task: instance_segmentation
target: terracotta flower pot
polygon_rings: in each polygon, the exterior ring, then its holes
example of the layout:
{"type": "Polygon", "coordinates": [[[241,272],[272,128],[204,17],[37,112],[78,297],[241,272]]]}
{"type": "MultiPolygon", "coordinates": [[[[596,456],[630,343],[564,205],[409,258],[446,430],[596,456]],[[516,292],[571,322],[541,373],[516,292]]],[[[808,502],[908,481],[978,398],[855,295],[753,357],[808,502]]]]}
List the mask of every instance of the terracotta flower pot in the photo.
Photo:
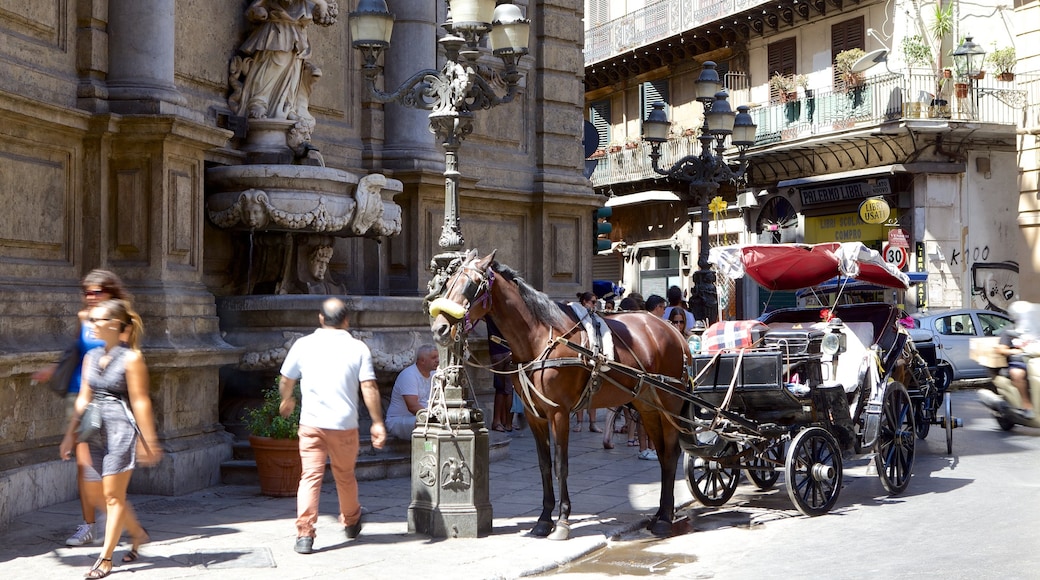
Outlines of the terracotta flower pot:
{"type": "Polygon", "coordinates": [[[1009,72],[1003,72],[997,75],[998,80],[1004,82],[1012,82],[1015,78],[1015,73],[1009,72]]]}
{"type": "Polygon", "coordinates": [[[967,83],[955,83],[955,94],[957,98],[966,98],[968,95],[968,87],[967,83]]]}
{"type": "Polygon", "coordinates": [[[302,471],[302,465],[299,453],[299,441],[295,439],[278,439],[266,437],[259,437],[250,435],[249,440],[253,449],[262,494],[277,497],[287,497],[296,496],[302,471]]]}

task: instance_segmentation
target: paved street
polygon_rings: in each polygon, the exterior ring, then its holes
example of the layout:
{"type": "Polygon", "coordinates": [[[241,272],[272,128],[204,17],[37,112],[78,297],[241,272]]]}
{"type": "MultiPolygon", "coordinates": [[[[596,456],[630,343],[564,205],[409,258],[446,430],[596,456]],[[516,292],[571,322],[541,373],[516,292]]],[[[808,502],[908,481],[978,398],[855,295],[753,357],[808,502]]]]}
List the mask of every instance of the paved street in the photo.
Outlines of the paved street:
{"type": "MultiPolygon", "coordinates": [[[[1034,578],[1040,559],[1040,430],[999,431],[971,392],[957,392],[954,413],[965,418],[965,427],[955,432],[954,457],[947,457],[940,430],[919,445],[913,480],[904,496],[886,498],[878,479],[860,463],[845,470],[845,486],[832,513],[815,518],[802,517],[793,507],[783,486],[763,493],[743,484],[729,504],[717,509],[692,504],[683,512],[694,515],[694,533],[659,541],[640,528],[657,506],[657,463],[637,459],[632,447],[603,451],[598,434],[575,433],[571,480],[575,527],[571,541],[555,542],[526,536],[536,518],[541,497],[531,435],[514,437],[508,458],[491,464],[491,495],[495,528],[488,538],[435,540],[406,533],[409,480],[402,478],[360,483],[367,524],[357,542],[346,542],[334,520],[335,498],[331,485],[324,486],[315,555],[303,556],[293,553],[295,499],[262,497],[254,486],[221,486],[180,497],[136,496],[131,499],[154,541],[143,548],[141,561],[116,565],[112,578],[202,578],[280,579],[362,577],[375,580],[417,577],[513,578],[542,574],[571,578],[663,576],[673,578],[915,578],[1034,578]],[[554,569],[591,554],[590,560],[554,569]]],[[[0,535],[0,574],[21,577],[81,577],[96,556],[101,545],[69,549],[61,544],[78,520],[78,503],[68,502],[22,516],[0,535]]],[[[677,503],[692,502],[684,481],[676,481],[677,503]]],[[[117,561],[130,546],[125,541],[115,553],[117,561]]]]}
{"type": "Polygon", "coordinates": [[[954,393],[954,414],[965,418],[965,427],[954,432],[954,456],[946,456],[944,434],[934,426],[927,440],[918,444],[914,475],[905,494],[887,498],[876,475],[868,475],[862,463],[845,471],[845,484],[835,509],[827,515],[807,519],[794,509],[781,480],[779,488],[763,493],[744,483],[730,502],[720,508],[694,507],[696,533],[656,542],[645,533],[627,534],[608,549],[578,564],[565,567],[555,578],[647,576],[652,570],[655,577],[688,578],[1035,578],[1040,567],[1040,430],[1016,427],[1011,433],[1002,432],[977,401],[974,391],[954,393]]]}

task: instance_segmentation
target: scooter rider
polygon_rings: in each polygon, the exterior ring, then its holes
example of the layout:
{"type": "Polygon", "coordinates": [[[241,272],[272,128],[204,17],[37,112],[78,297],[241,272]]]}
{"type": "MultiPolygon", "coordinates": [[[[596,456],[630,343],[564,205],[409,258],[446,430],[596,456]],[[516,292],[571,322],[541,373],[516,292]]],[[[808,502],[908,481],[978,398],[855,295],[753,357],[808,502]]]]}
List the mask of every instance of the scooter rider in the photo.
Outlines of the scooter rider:
{"type": "Polygon", "coordinates": [[[1007,370],[1008,377],[1021,394],[1021,408],[1012,411],[1017,414],[1023,419],[1028,420],[1034,419],[1035,413],[1029,393],[1025,349],[1030,343],[1038,339],[1033,329],[1028,326],[1027,320],[1034,306],[1028,302],[1017,301],[1009,305],[1008,312],[1016,320],[1016,325],[1006,327],[1002,330],[999,343],[996,348],[996,352],[1006,357],[1008,362],[1007,370]]]}

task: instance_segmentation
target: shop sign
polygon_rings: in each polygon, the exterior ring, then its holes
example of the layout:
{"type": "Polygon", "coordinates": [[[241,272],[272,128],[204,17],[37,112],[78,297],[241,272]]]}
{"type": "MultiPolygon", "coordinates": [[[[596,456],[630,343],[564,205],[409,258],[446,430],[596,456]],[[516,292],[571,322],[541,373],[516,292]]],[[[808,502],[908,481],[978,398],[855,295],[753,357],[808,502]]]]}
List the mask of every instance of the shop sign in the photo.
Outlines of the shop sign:
{"type": "Polygon", "coordinates": [[[888,221],[891,214],[891,209],[888,203],[882,198],[870,198],[862,202],[859,207],[859,215],[863,222],[869,224],[882,224],[888,221]]]}
{"type": "Polygon", "coordinates": [[[896,228],[889,231],[888,238],[889,245],[901,248],[909,248],[909,237],[906,230],[896,228]]]}
{"type": "Polygon", "coordinates": [[[799,189],[802,206],[829,203],[835,203],[859,200],[869,197],[881,195],[887,195],[891,193],[891,187],[888,179],[877,179],[873,184],[866,181],[839,184],[799,189]]]}
{"type": "Polygon", "coordinates": [[[880,224],[867,224],[862,221],[857,213],[843,213],[824,216],[805,218],[805,233],[804,238],[806,243],[861,241],[868,244],[874,241],[887,241],[887,228],[880,224]]]}

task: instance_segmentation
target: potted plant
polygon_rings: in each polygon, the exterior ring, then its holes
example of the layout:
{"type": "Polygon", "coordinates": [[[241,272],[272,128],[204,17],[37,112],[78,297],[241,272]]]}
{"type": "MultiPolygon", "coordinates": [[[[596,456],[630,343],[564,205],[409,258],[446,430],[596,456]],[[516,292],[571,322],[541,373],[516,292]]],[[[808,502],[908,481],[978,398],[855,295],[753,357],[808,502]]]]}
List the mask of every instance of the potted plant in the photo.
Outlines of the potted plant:
{"type": "Polygon", "coordinates": [[[943,41],[953,30],[955,24],[953,6],[952,2],[943,7],[942,2],[937,0],[934,9],[933,18],[929,30],[930,35],[935,43],[936,53],[940,55],[940,59],[937,63],[936,71],[942,68],[941,58],[943,41]]]}
{"type": "Polygon", "coordinates": [[[273,386],[263,392],[263,404],[250,410],[245,415],[245,425],[250,433],[249,441],[254,453],[261,490],[264,495],[280,497],[287,497],[296,495],[302,468],[299,452],[298,431],[299,427],[301,395],[298,383],[295,388],[297,405],[289,417],[281,417],[279,410],[281,399],[277,379],[273,386]]]}
{"type": "Polygon", "coordinates": [[[919,34],[903,37],[901,44],[901,48],[905,62],[908,68],[925,68],[933,63],[933,57],[931,49],[926,40],[919,34]]]}
{"type": "Polygon", "coordinates": [[[785,103],[797,100],[797,89],[800,85],[804,90],[807,86],[807,76],[801,74],[785,75],[777,72],[769,79],[768,84],[772,91],[776,93],[779,102],[785,103]]]}
{"type": "Polygon", "coordinates": [[[1002,81],[1010,81],[1014,80],[1014,74],[1013,70],[1017,62],[1016,52],[1014,47],[1007,47],[994,50],[987,56],[987,60],[992,67],[998,72],[998,79],[1002,81]]]}
{"type": "Polygon", "coordinates": [[[864,80],[864,74],[853,71],[853,65],[866,55],[864,50],[857,48],[840,51],[835,58],[834,70],[841,82],[844,91],[860,86],[864,80]]]}

